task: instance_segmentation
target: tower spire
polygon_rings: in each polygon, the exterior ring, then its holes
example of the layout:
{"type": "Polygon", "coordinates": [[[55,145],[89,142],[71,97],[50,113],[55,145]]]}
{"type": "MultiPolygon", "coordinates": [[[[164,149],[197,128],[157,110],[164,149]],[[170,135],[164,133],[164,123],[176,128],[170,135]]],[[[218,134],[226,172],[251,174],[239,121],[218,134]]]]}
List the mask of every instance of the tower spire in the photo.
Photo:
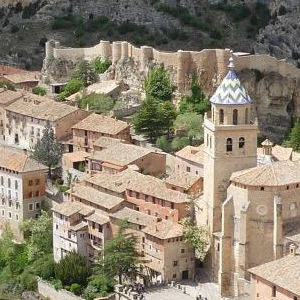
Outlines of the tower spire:
{"type": "Polygon", "coordinates": [[[230,69],[228,70],[234,70],[235,68],[233,55],[233,51],[231,49],[230,51],[230,55],[228,68],[230,69]]]}

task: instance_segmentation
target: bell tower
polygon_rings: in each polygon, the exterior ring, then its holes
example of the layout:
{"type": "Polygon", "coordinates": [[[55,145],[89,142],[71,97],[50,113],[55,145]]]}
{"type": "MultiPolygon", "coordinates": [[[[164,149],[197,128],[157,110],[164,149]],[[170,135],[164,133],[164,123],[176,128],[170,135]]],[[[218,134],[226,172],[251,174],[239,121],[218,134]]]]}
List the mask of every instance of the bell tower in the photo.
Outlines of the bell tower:
{"type": "Polygon", "coordinates": [[[204,205],[202,213],[210,234],[216,234],[221,231],[221,209],[222,203],[226,200],[227,188],[229,185],[231,175],[233,172],[257,166],[257,124],[251,121],[250,113],[252,100],[238,78],[235,71],[233,53],[229,61],[229,70],[226,76],[210,100],[211,104],[211,112],[207,113],[204,118],[204,190],[203,201],[204,205]]]}

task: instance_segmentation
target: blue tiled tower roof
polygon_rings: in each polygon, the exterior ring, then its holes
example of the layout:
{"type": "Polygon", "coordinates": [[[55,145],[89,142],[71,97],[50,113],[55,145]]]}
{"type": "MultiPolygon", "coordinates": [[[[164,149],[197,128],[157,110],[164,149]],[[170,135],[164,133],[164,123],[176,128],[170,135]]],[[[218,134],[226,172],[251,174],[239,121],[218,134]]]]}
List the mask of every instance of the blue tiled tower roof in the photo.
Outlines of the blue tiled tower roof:
{"type": "Polygon", "coordinates": [[[238,78],[236,73],[234,69],[233,59],[231,56],[229,67],[229,71],[218,88],[214,94],[210,99],[210,102],[214,104],[227,105],[239,105],[248,104],[252,102],[252,100],[238,78]]]}

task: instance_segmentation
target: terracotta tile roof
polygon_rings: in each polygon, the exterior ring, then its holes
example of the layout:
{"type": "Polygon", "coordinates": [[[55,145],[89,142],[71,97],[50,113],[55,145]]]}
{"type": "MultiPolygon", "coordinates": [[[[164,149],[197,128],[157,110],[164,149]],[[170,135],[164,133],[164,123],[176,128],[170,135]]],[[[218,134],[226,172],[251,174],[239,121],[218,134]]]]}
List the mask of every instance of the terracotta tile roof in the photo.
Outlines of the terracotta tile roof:
{"type": "Polygon", "coordinates": [[[102,225],[108,223],[110,220],[108,216],[104,215],[101,211],[97,210],[96,209],[95,213],[91,214],[90,216],[86,217],[86,220],[97,223],[98,224],[102,225]]]}
{"type": "Polygon", "coordinates": [[[288,255],[280,259],[266,263],[248,270],[249,272],[258,276],[268,281],[274,285],[276,285],[299,296],[300,296],[300,255],[288,255]]]}
{"type": "Polygon", "coordinates": [[[40,74],[40,72],[19,72],[12,74],[4,75],[4,78],[16,84],[18,84],[28,82],[39,82],[40,74]]]}
{"type": "Polygon", "coordinates": [[[96,140],[93,144],[95,146],[103,148],[107,148],[121,143],[121,140],[119,139],[117,139],[109,137],[100,137],[100,138],[96,140]]]}
{"type": "Polygon", "coordinates": [[[165,179],[166,183],[184,188],[184,189],[188,189],[199,180],[200,180],[200,177],[192,174],[188,172],[172,172],[170,176],[165,179]]]}
{"type": "Polygon", "coordinates": [[[124,201],[122,198],[107,194],[95,189],[91,187],[80,185],[78,184],[73,187],[72,195],[98,205],[103,207],[107,209],[111,209],[122,203],[124,201]]]}
{"type": "Polygon", "coordinates": [[[65,201],[59,204],[54,204],[52,211],[56,212],[68,217],[73,215],[77,213],[79,213],[85,216],[90,214],[95,211],[94,210],[94,209],[88,206],[78,202],[70,201],[65,201]]]}
{"type": "Polygon", "coordinates": [[[23,151],[15,148],[4,146],[0,146],[0,167],[8,169],[14,171],[22,173],[34,171],[44,171],[48,169],[47,167],[30,157],[30,155],[23,151]]]}
{"type": "Polygon", "coordinates": [[[127,189],[157,198],[175,203],[186,203],[190,201],[188,195],[178,191],[172,190],[166,187],[166,185],[164,181],[149,175],[145,175],[138,173],[133,177],[126,183],[127,189]]]}
{"type": "Polygon", "coordinates": [[[22,97],[22,93],[14,91],[2,89],[0,89],[0,105],[8,105],[20,98],[22,97]]]}
{"type": "Polygon", "coordinates": [[[158,222],[154,225],[147,226],[147,227],[142,230],[145,233],[158,238],[161,239],[166,239],[179,237],[183,236],[183,228],[181,224],[170,222],[172,221],[161,220],[163,221],[158,222]]]}
{"type": "Polygon", "coordinates": [[[96,114],[91,114],[86,118],[81,121],[72,127],[73,129],[77,129],[90,131],[108,134],[115,135],[119,133],[130,126],[127,123],[123,121],[117,120],[108,116],[96,114]]]}
{"type": "Polygon", "coordinates": [[[70,226],[70,229],[74,231],[80,231],[84,229],[88,226],[86,222],[82,221],[78,223],[78,224],[70,226]]]}
{"type": "Polygon", "coordinates": [[[288,161],[280,161],[271,163],[261,166],[240,171],[233,173],[230,179],[231,181],[247,185],[254,186],[279,186],[291,184],[300,182],[300,161],[295,162],[287,160],[288,161]]]}
{"type": "Polygon", "coordinates": [[[152,224],[156,224],[158,220],[157,218],[141,212],[125,207],[120,210],[112,214],[111,213],[111,217],[121,220],[125,220],[124,219],[128,220],[128,222],[144,226],[150,225],[155,226],[152,224]]]}
{"type": "Polygon", "coordinates": [[[31,117],[44,120],[55,121],[76,111],[80,109],[63,103],[60,103],[46,97],[37,96],[32,94],[28,94],[16,101],[7,107],[6,106],[6,110],[12,112],[31,117]]]}
{"type": "MultiPolygon", "coordinates": [[[[292,158],[293,149],[280,146],[281,145],[274,145],[276,146],[272,147],[272,154],[270,160],[271,161],[278,161],[287,160],[291,160],[292,158]]],[[[262,148],[257,148],[257,154],[260,158],[261,157],[265,156],[263,152],[263,148],[261,147],[262,148]]]]}
{"type": "Polygon", "coordinates": [[[204,164],[204,144],[201,145],[197,147],[191,146],[187,146],[175,153],[176,156],[192,162],[199,164],[204,164]]]}
{"type": "Polygon", "coordinates": [[[77,162],[84,161],[90,154],[86,152],[82,151],[74,151],[76,152],[65,153],[63,154],[63,158],[67,158],[69,160],[73,162],[77,162]]]}
{"type": "Polygon", "coordinates": [[[133,177],[138,173],[129,169],[127,169],[119,173],[113,174],[108,174],[101,172],[97,174],[94,175],[86,180],[87,182],[118,193],[122,193],[125,192],[126,188],[126,183],[133,177]]]}
{"type": "Polygon", "coordinates": [[[136,160],[145,156],[152,152],[153,152],[153,150],[138,146],[130,144],[126,144],[120,143],[100,151],[96,151],[92,154],[91,158],[94,160],[106,162],[121,166],[126,166],[136,161],[136,160]]]}

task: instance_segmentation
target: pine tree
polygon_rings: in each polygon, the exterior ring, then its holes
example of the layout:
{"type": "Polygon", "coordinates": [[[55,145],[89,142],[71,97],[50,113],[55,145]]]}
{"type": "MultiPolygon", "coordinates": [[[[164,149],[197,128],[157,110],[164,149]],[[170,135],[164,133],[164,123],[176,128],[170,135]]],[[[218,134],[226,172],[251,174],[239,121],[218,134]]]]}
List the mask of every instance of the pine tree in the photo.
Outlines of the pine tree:
{"type": "Polygon", "coordinates": [[[208,99],[203,92],[199,84],[198,79],[196,75],[194,75],[192,79],[191,90],[193,95],[189,96],[183,97],[180,102],[179,109],[181,113],[190,112],[195,112],[198,114],[204,115],[205,112],[209,110],[210,106],[209,100],[208,99]]]}
{"type": "Polygon", "coordinates": [[[287,144],[291,147],[292,147],[294,151],[300,151],[300,120],[298,120],[292,129],[290,135],[289,139],[287,144]]]}
{"type": "Polygon", "coordinates": [[[154,138],[154,137],[158,136],[161,129],[161,125],[160,114],[158,106],[158,102],[152,97],[147,97],[143,102],[139,111],[136,115],[133,120],[133,125],[137,134],[144,134],[149,137],[152,142],[154,138]]]}
{"type": "Polygon", "coordinates": [[[153,68],[153,69],[149,71],[147,78],[145,82],[145,87],[146,95],[160,101],[172,100],[171,99],[173,91],[173,85],[171,81],[170,77],[167,71],[161,66],[159,67],[153,68]]]}
{"type": "Polygon", "coordinates": [[[57,141],[52,127],[49,121],[47,121],[45,128],[43,131],[43,135],[42,139],[39,139],[36,144],[33,151],[33,158],[40,162],[41,163],[47,166],[49,170],[49,176],[51,176],[51,168],[59,163],[62,155],[62,147],[57,141]]]}
{"type": "Polygon", "coordinates": [[[170,135],[170,131],[173,126],[174,121],[176,117],[176,111],[174,107],[170,101],[166,101],[164,102],[159,104],[159,117],[161,124],[161,130],[165,131],[168,133],[167,134],[168,139],[170,135]]]}
{"type": "Polygon", "coordinates": [[[84,84],[84,86],[87,86],[97,81],[97,75],[94,69],[88,61],[84,60],[80,62],[72,76],[74,78],[78,80],[81,80],[84,84]]]}

